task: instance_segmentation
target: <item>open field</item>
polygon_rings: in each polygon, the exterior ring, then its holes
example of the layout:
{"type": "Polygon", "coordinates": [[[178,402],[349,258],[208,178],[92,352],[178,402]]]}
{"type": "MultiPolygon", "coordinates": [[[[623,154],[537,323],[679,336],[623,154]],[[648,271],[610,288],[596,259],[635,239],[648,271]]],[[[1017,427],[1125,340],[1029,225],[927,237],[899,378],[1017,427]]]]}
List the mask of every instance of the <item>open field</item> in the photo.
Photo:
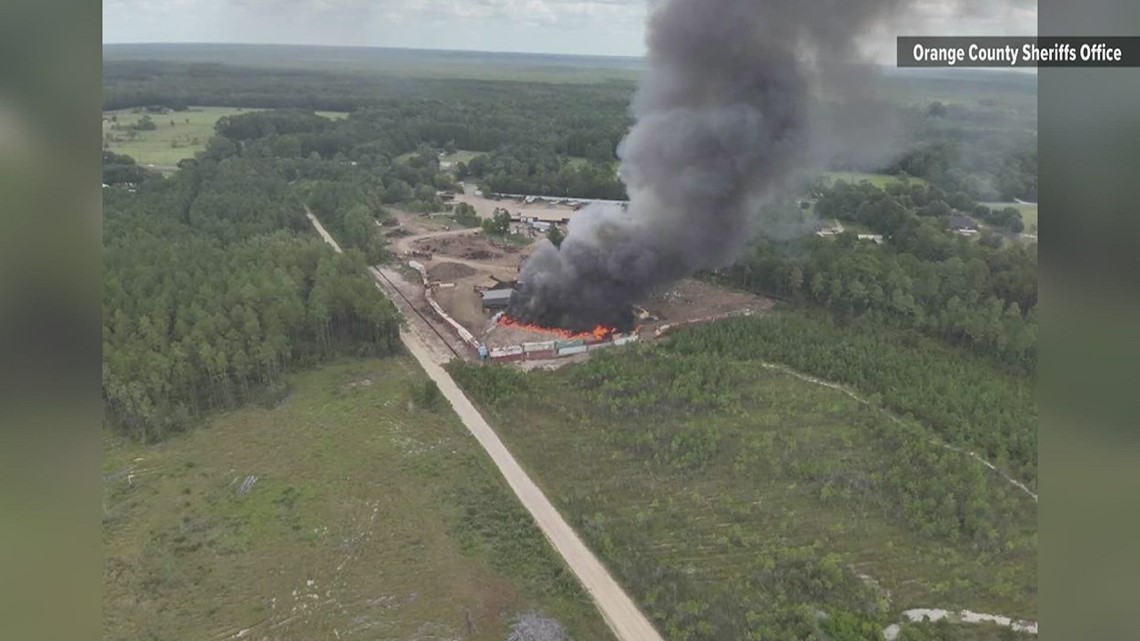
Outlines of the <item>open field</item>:
{"type": "Polygon", "coordinates": [[[104,437],[104,639],[216,639],[240,637],[290,639],[460,638],[502,641],[514,616],[534,610],[562,620],[577,639],[610,639],[609,632],[582,591],[449,409],[433,409],[421,391],[427,376],[407,357],[348,361],[295,376],[292,394],[273,409],[248,408],[217,418],[210,425],[158,445],[141,445],[104,437]]]}
{"type": "MultiPolygon", "coordinates": [[[[929,429],[908,421],[897,422],[878,406],[861,404],[845,394],[725,353],[701,353],[671,345],[689,331],[663,343],[622,348],[558,370],[520,374],[509,368],[457,367],[457,378],[483,407],[503,439],[671,639],[688,639],[695,629],[706,630],[702,638],[745,638],[744,623],[753,611],[761,620],[789,602],[827,612],[832,608],[858,610],[884,626],[904,610],[915,607],[965,608],[1030,620],[1036,617],[1036,503],[1002,478],[966,455],[940,446],[929,429]],[[925,504],[954,512],[958,500],[965,511],[945,522],[910,512],[925,504]],[[970,536],[958,530],[983,508],[987,524],[970,536]],[[797,577],[822,576],[820,585],[798,587],[797,577]]],[[[968,638],[1000,640],[996,628],[978,628],[968,638]]]]}
{"type": "Polygon", "coordinates": [[[1012,207],[1020,211],[1025,228],[1025,232],[1035,234],[1038,232],[1038,204],[1024,204],[1013,202],[986,202],[981,203],[992,209],[999,210],[1008,207],[1012,207]]]}
{"type": "Polygon", "coordinates": [[[493,199],[477,194],[478,188],[472,183],[463,183],[465,193],[455,195],[455,202],[462,202],[472,205],[481,218],[491,218],[495,209],[504,208],[513,214],[537,218],[542,221],[559,222],[572,216],[575,210],[573,206],[557,204],[557,199],[551,198],[545,199],[541,202],[527,203],[508,198],[493,199]]]}
{"type": "Polygon", "coordinates": [[[450,163],[452,164],[460,162],[468,163],[475,157],[482,154],[482,152],[471,151],[467,150],[458,150],[453,153],[446,154],[440,159],[444,163],[450,163]]]}
{"type": "MultiPolygon", "coordinates": [[[[881,189],[889,184],[900,180],[898,177],[889,175],[854,172],[824,172],[823,176],[829,181],[843,181],[851,183],[858,183],[864,181],[868,181],[874,186],[881,189]]],[[[909,177],[907,180],[916,184],[925,184],[925,180],[921,178],[909,177]]]]}
{"type": "MultiPolygon", "coordinates": [[[[102,129],[104,136],[111,135],[112,139],[109,149],[114,152],[131,156],[141,165],[151,165],[164,172],[174,171],[179,160],[193,157],[195,153],[205,148],[206,143],[214,133],[214,125],[220,117],[257,110],[244,110],[240,108],[212,106],[197,106],[183,112],[172,112],[165,114],[148,114],[158,127],[154,130],[135,132],[133,139],[125,127],[138,121],[146,112],[137,113],[129,109],[103,112],[102,129]],[[111,120],[113,115],[124,129],[116,130],[112,128],[116,123],[111,120]]],[[[342,118],[345,114],[334,112],[316,112],[320,115],[330,118],[342,118]]]]}

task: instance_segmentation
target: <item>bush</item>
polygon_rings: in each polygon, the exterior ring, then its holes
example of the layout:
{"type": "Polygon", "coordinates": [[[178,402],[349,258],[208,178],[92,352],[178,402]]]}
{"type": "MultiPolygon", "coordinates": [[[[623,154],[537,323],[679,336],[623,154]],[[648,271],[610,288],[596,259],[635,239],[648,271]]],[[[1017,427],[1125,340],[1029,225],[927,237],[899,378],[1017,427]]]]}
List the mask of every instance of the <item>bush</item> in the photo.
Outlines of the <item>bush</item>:
{"type": "Polygon", "coordinates": [[[442,407],[444,398],[436,383],[431,380],[426,380],[421,383],[412,385],[410,396],[413,403],[417,407],[431,411],[437,410],[442,407]]]}
{"type": "Polygon", "coordinates": [[[705,425],[685,428],[673,438],[670,444],[668,455],[671,464],[684,468],[697,468],[704,467],[716,457],[721,437],[716,425],[706,424],[705,425]]]}

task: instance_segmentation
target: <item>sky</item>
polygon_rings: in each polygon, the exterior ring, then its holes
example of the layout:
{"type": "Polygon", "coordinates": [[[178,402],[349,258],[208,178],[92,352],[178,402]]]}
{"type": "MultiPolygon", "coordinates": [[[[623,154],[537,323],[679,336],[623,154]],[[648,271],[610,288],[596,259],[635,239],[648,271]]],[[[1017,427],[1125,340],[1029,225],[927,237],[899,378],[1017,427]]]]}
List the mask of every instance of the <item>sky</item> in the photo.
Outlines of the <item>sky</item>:
{"type": "MultiPolygon", "coordinates": [[[[644,23],[649,0],[103,0],[103,43],[184,42],[293,44],[396,47],[463,50],[637,56],[644,55],[644,23]]],[[[1037,15],[1035,0],[1007,0],[998,3],[985,0],[958,0],[959,9],[952,8],[950,0],[916,0],[912,4],[916,18],[903,27],[868,36],[865,46],[872,57],[886,64],[894,63],[894,37],[898,35],[1035,35],[1037,15]]]]}

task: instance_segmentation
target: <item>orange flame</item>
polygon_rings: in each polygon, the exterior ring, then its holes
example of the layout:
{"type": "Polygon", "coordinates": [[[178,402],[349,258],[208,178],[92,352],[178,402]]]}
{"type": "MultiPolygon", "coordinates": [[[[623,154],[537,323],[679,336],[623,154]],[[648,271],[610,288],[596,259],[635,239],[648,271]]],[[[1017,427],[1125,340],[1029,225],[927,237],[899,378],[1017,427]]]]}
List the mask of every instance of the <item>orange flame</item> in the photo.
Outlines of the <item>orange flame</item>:
{"type": "Polygon", "coordinates": [[[498,322],[500,326],[524,329],[536,332],[551,334],[568,340],[583,339],[592,339],[600,341],[609,338],[618,331],[617,328],[607,327],[598,324],[591,332],[574,332],[561,328],[546,327],[520,322],[504,314],[500,318],[498,322]]]}

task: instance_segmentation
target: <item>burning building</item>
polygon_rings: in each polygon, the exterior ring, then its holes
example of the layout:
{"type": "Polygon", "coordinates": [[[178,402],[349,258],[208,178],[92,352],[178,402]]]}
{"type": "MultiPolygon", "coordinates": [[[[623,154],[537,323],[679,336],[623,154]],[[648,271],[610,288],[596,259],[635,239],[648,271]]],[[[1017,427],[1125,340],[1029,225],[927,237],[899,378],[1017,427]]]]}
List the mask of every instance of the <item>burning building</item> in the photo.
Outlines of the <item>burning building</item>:
{"type": "Polygon", "coordinates": [[[490,289],[482,292],[482,306],[484,310],[504,310],[508,308],[511,298],[514,293],[514,289],[490,289]]]}
{"type": "Polygon", "coordinates": [[[640,83],[631,108],[636,122],[618,149],[621,176],[629,194],[628,207],[594,202],[570,218],[568,234],[559,248],[545,241],[520,271],[520,287],[510,302],[508,315],[521,324],[562,328],[574,333],[591,332],[595,327],[630,328],[634,321],[633,305],[694,272],[729,266],[740,256],[763,221],[759,214],[763,205],[794,190],[802,176],[831,154],[865,148],[882,110],[821,108],[819,95],[835,103],[853,98],[868,85],[867,68],[850,64],[860,59],[854,40],[871,24],[899,12],[901,0],[853,0],[821,6],[796,0],[662,0],[651,5],[647,35],[649,69],[640,83]],[[830,130],[830,119],[845,112],[843,129],[830,130]],[[845,142],[851,131],[864,138],[845,142]]]}

